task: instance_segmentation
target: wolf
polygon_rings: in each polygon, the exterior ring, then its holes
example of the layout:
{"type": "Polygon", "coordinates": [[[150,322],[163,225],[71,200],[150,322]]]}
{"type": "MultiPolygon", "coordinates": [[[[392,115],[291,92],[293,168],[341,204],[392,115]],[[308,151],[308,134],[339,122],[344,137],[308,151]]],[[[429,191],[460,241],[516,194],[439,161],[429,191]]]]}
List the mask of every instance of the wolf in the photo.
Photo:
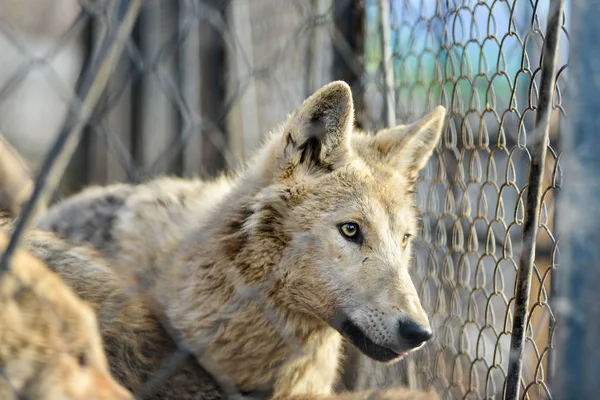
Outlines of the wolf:
{"type": "MultiPolygon", "coordinates": [[[[86,246],[74,246],[50,233],[32,230],[23,237],[23,247],[30,254],[45,262],[57,282],[55,290],[60,293],[61,287],[72,292],[86,300],[85,311],[99,320],[96,336],[101,337],[103,347],[99,351],[108,356],[108,365],[113,376],[126,388],[135,393],[136,398],[167,399],[191,399],[214,400],[224,398],[216,383],[194,358],[178,347],[178,343],[160,318],[159,312],[152,307],[152,302],[143,294],[132,292],[133,283],[123,274],[118,274],[108,267],[97,250],[86,246]],[[179,359],[172,371],[165,371],[157,382],[156,377],[175,354],[179,359]]],[[[0,234],[12,232],[13,222],[10,218],[0,218],[0,234]]],[[[71,321],[64,320],[63,325],[71,321]]]]}
{"type": "MultiPolygon", "coordinates": [[[[91,245],[100,250],[113,270],[131,273],[137,286],[159,304],[168,320],[199,359],[209,359],[244,393],[267,393],[271,399],[368,398],[372,393],[333,394],[343,337],[371,359],[386,363],[396,362],[428,341],[434,335],[409,274],[412,238],[417,234],[417,214],[414,197],[415,181],[439,143],[446,112],[441,105],[416,122],[387,129],[371,134],[354,129],[354,107],[349,86],[341,81],[329,83],[303,102],[280,127],[274,130],[245,168],[233,175],[206,181],[165,177],[140,185],[117,184],[112,186],[90,188],[56,206],[40,217],[38,228],[52,232],[74,245],[91,245]]],[[[411,398],[409,394],[393,390],[379,393],[380,398],[411,398]]],[[[411,392],[416,396],[435,396],[431,394],[411,392]]]]}
{"type": "MultiPolygon", "coordinates": [[[[25,162],[19,154],[0,133],[0,211],[5,216],[10,216],[15,217],[20,214],[21,208],[28,199],[33,191],[33,182],[31,178],[31,174],[25,162]]],[[[43,214],[46,210],[46,205],[41,205],[36,208],[37,214],[43,214]]]]}
{"type": "MultiPolygon", "coordinates": [[[[94,312],[66,285],[38,259],[23,250],[17,250],[10,260],[9,269],[0,276],[0,398],[8,400],[17,399],[125,400],[134,398],[111,377],[103,349],[94,312]]],[[[9,238],[0,231],[0,255],[6,247],[9,238]]]]}

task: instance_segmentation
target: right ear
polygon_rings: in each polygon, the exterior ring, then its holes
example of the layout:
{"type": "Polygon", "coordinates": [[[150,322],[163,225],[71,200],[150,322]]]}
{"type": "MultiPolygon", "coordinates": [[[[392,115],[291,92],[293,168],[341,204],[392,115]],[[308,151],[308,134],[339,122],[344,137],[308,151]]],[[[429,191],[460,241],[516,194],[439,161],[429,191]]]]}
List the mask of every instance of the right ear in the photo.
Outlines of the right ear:
{"type": "Polygon", "coordinates": [[[354,121],[354,109],[351,91],[347,83],[340,81],[335,81],[323,87],[303,102],[292,114],[284,126],[282,141],[278,157],[283,168],[289,171],[301,167],[309,169],[324,169],[329,170],[348,154],[350,147],[349,143],[354,121]]]}
{"type": "Polygon", "coordinates": [[[441,136],[446,114],[445,107],[439,106],[417,121],[409,125],[402,125],[378,132],[375,136],[375,143],[381,154],[384,162],[401,171],[408,176],[409,180],[414,181],[417,179],[419,173],[425,166],[437,146],[441,136]]]}

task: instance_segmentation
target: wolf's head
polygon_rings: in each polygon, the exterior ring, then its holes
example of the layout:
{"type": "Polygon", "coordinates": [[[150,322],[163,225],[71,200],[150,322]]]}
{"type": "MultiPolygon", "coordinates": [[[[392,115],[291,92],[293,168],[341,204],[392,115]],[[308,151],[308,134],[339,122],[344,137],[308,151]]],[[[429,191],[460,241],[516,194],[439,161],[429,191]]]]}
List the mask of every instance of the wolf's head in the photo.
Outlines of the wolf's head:
{"type": "MultiPolygon", "coordinates": [[[[19,249],[11,259],[11,269],[0,277],[0,399],[48,399],[81,400],[132,399],[131,395],[114,380],[109,371],[109,367],[103,349],[95,313],[89,306],[81,301],[62,281],[37,259],[19,249]]],[[[0,255],[7,240],[0,231],[0,255]]]]}
{"type": "MultiPolygon", "coordinates": [[[[444,107],[439,107],[417,122],[381,131],[374,135],[353,131],[354,111],[350,87],[342,82],[334,82],[321,89],[303,103],[271,139],[251,165],[252,174],[262,180],[262,188],[243,229],[252,237],[270,237],[270,242],[279,241],[284,244],[275,263],[280,277],[279,302],[287,302],[287,307],[318,318],[336,329],[369,357],[381,361],[394,361],[409,351],[419,347],[432,336],[432,331],[410,276],[411,240],[417,233],[417,213],[413,195],[415,179],[432,154],[440,138],[445,115],[444,107]]],[[[257,240],[252,257],[262,252],[264,258],[270,253],[265,240],[257,240]]]]}

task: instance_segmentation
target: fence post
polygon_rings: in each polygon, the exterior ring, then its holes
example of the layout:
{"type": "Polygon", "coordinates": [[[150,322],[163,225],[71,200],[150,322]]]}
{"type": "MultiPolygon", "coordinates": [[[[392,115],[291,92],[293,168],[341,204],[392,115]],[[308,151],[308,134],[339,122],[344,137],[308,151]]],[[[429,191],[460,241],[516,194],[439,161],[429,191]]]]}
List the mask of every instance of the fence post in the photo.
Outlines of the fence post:
{"type": "Polygon", "coordinates": [[[200,122],[193,117],[201,113],[200,100],[202,91],[200,57],[201,52],[200,25],[198,18],[193,18],[196,12],[194,3],[183,0],[179,0],[179,16],[178,27],[180,35],[184,35],[184,28],[188,18],[192,18],[187,34],[179,49],[179,90],[188,108],[188,116],[191,120],[186,121],[183,117],[180,126],[180,135],[188,128],[194,131],[187,143],[183,151],[182,175],[188,177],[198,176],[202,169],[203,139],[199,129],[200,122]]]}
{"type": "Polygon", "coordinates": [[[258,103],[257,83],[253,76],[252,70],[255,66],[252,19],[250,0],[240,0],[229,4],[227,18],[231,28],[239,39],[237,45],[229,50],[228,59],[230,66],[230,96],[238,90],[240,82],[248,81],[246,89],[238,95],[238,100],[229,113],[228,119],[229,145],[236,160],[230,160],[229,168],[234,168],[241,162],[247,161],[253,148],[260,140],[261,124],[258,103]]]}
{"type": "MultiPolygon", "coordinates": [[[[382,51],[382,68],[384,84],[384,112],[386,127],[392,127],[396,125],[396,108],[394,70],[392,52],[391,26],[390,17],[391,6],[389,0],[380,0],[379,7],[380,28],[382,51]]],[[[414,358],[408,358],[404,361],[406,378],[407,384],[409,388],[414,389],[417,387],[417,381],[415,363],[414,358]]]]}
{"type": "MultiPolygon", "coordinates": [[[[202,89],[200,93],[200,110],[203,129],[201,133],[202,141],[202,161],[200,176],[214,176],[224,168],[226,164],[227,146],[226,123],[222,114],[226,106],[226,42],[222,34],[216,26],[209,21],[209,15],[207,19],[199,21],[200,49],[200,85],[202,89]]],[[[219,0],[201,0],[201,12],[206,9],[214,10],[215,15],[225,19],[227,3],[219,0]]]]}
{"type": "Polygon", "coordinates": [[[138,123],[140,139],[136,144],[137,156],[143,169],[143,175],[153,175],[157,172],[162,173],[177,173],[179,168],[170,159],[164,164],[157,165],[169,143],[176,139],[177,125],[177,115],[164,85],[161,84],[160,75],[164,73],[169,78],[176,76],[176,57],[162,56],[169,37],[177,28],[177,2],[145,1],[139,17],[139,46],[145,64],[139,85],[138,100],[140,111],[138,123]]]}
{"type": "Polygon", "coordinates": [[[332,64],[332,37],[331,33],[332,29],[333,4],[333,0],[313,0],[312,11],[316,20],[312,28],[308,54],[309,65],[308,69],[307,88],[306,95],[310,95],[316,91],[331,80],[332,64]]]}
{"type": "Polygon", "coordinates": [[[597,304],[600,297],[600,187],[600,157],[598,153],[600,146],[600,30],[596,18],[600,13],[600,0],[571,1],[571,40],[569,88],[569,96],[571,111],[567,133],[564,137],[563,156],[564,184],[561,189],[559,223],[561,239],[560,246],[560,265],[557,271],[560,277],[556,281],[556,293],[553,304],[557,317],[556,366],[557,373],[553,380],[553,392],[556,399],[585,399],[598,398],[600,391],[600,309],[597,304]]]}
{"type": "Polygon", "coordinates": [[[386,126],[389,127],[396,125],[395,106],[394,79],[392,53],[391,33],[390,14],[390,4],[389,0],[381,0],[380,5],[380,19],[382,50],[382,62],[384,85],[384,90],[385,116],[386,126]]]}
{"type": "Polygon", "coordinates": [[[564,12],[564,0],[552,0],[548,11],[547,26],[541,64],[541,77],[535,127],[532,137],[530,149],[531,158],[527,191],[525,203],[525,212],[523,228],[523,245],[516,279],[514,305],[514,312],[509,361],[504,400],[516,400],[519,396],[521,375],[523,360],[523,351],[529,315],[529,300],[534,263],[538,230],[545,160],[548,147],[548,139],[555,87],[556,73],[560,31],[564,12]]]}
{"type": "Polygon", "coordinates": [[[362,79],[364,71],[364,26],[365,22],[364,1],[358,0],[326,0],[333,3],[332,13],[333,21],[331,43],[333,52],[331,63],[331,79],[342,80],[349,84],[352,89],[354,102],[357,113],[355,123],[360,128],[364,122],[360,111],[364,106],[362,79]]]}

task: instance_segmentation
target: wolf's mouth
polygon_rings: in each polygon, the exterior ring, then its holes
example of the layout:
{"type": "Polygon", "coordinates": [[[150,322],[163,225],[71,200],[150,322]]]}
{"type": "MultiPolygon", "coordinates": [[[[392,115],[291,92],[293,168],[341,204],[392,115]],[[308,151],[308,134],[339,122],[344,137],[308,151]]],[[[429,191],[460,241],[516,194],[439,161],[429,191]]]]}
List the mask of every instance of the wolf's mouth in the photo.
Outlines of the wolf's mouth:
{"type": "Polygon", "coordinates": [[[345,337],[351,341],[353,345],[357,347],[363,354],[377,361],[384,362],[389,362],[398,359],[404,355],[404,353],[400,353],[388,348],[375,343],[364,334],[360,328],[349,319],[345,319],[340,325],[339,332],[345,337]]]}

